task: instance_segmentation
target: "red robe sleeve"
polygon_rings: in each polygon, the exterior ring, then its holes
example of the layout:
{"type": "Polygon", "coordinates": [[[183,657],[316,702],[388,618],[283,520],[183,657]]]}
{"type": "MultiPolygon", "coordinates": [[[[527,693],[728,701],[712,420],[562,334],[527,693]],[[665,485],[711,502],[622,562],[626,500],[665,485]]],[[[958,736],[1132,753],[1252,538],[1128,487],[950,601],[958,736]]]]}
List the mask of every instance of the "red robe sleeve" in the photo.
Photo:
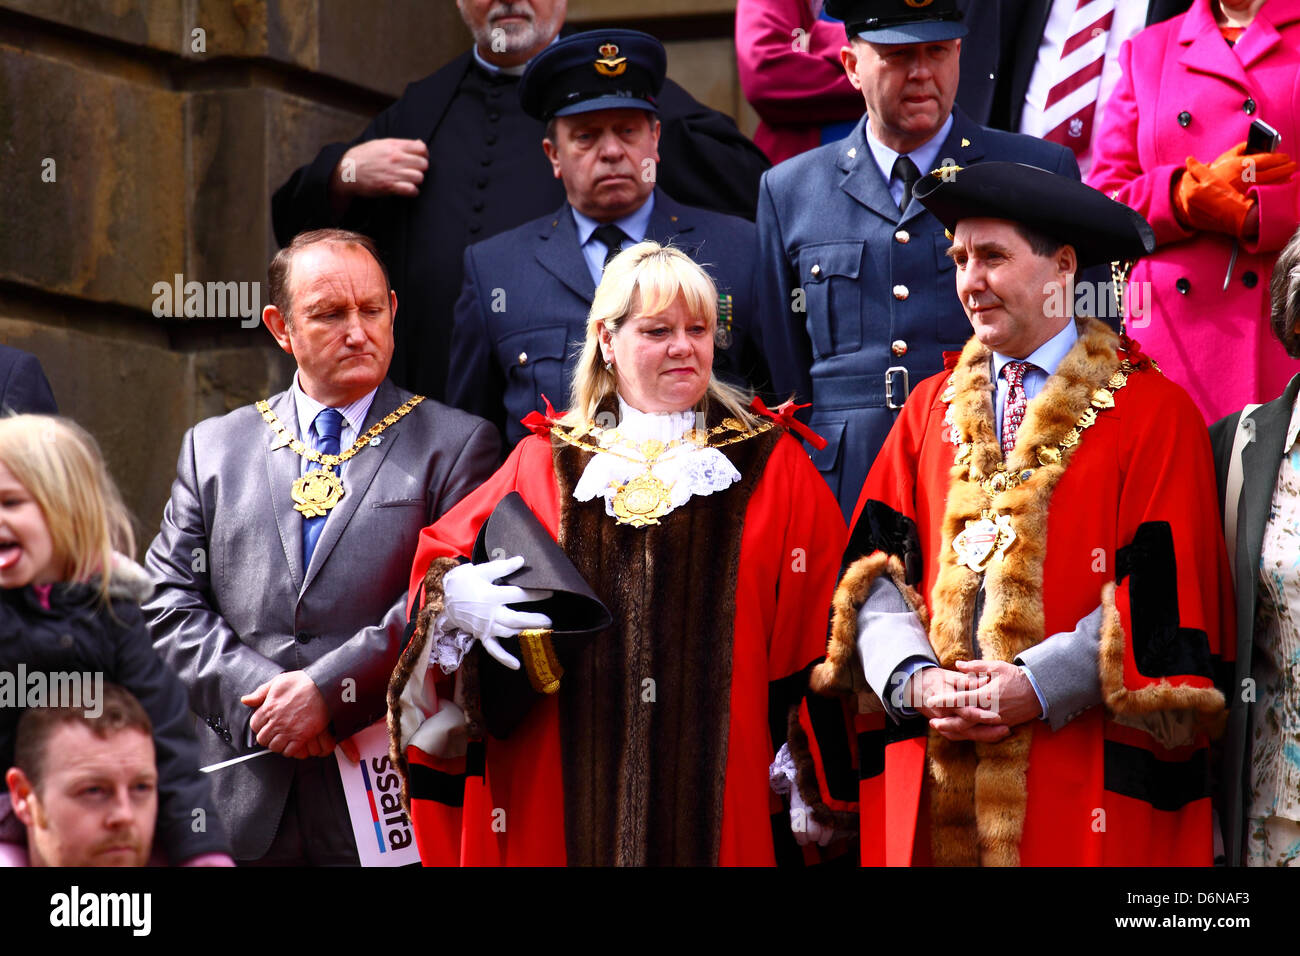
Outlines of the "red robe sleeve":
{"type": "Polygon", "coordinates": [[[501,500],[512,491],[519,491],[535,515],[555,535],[558,528],[558,493],[554,480],[549,438],[533,435],[521,442],[496,473],[435,522],[421,531],[413,564],[409,591],[408,616],[417,602],[422,600],[422,586],[429,567],[435,559],[442,557],[469,557],[480,527],[501,500]]]}
{"type": "Polygon", "coordinates": [[[1133,716],[1163,709],[1188,709],[1216,713],[1223,700],[1214,687],[1214,661],[1234,653],[1234,600],[1217,504],[1216,482],[1208,435],[1198,410],[1184,391],[1159,376],[1150,376],[1150,389],[1142,396],[1144,413],[1126,430],[1121,457],[1127,462],[1117,521],[1113,615],[1108,597],[1102,600],[1108,614],[1103,626],[1102,667],[1103,689],[1112,712],[1133,716]]]}

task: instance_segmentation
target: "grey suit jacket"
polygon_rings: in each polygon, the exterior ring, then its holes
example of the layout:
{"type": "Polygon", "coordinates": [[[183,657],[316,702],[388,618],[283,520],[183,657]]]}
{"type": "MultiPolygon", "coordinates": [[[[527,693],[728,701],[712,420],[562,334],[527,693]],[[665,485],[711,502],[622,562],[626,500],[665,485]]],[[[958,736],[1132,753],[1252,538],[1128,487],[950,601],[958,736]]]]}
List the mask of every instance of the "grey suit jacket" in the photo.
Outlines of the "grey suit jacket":
{"type": "MultiPolygon", "coordinates": [[[[196,727],[205,766],[258,749],[248,730],[252,711],[239,698],[284,671],[303,670],[314,680],[330,710],[332,734],[341,740],[384,715],[386,685],[400,648],[411,563],[419,533],[491,474],[499,461],[499,440],[492,426],[476,417],[427,399],[344,466],[345,495],[326,520],[309,566],[302,566],[301,516],[294,510],[289,488],[300,473],[300,458],[288,447],[272,448],[274,434],[252,405],[200,423],[184,436],[170,501],[145,561],[157,589],[144,608],[158,652],[189,689],[191,708],[205,725],[196,727]]],[[[236,859],[257,859],[265,854],[277,830],[295,769],[293,760],[273,754],[213,772],[213,797],[231,833],[236,859]]],[[[378,389],[363,429],[368,428],[411,396],[386,380],[378,389]]],[[[304,435],[288,391],[271,398],[271,407],[291,432],[304,435]]]]}
{"type": "MultiPolygon", "coordinates": [[[[1280,397],[1257,408],[1249,417],[1255,423],[1254,438],[1242,448],[1242,487],[1235,506],[1237,513],[1236,540],[1226,545],[1235,550],[1236,656],[1232,683],[1224,689],[1229,706],[1229,721],[1223,741],[1223,759],[1218,787],[1220,817],[1228,865],[1241,865],[1250,767],[1249,735],[1250,711],[1242,696],[1243,681],[1252,676],[1255,614],[1262,543],[1284,449],[1285,437],[1300,386],[1300,375],[1293,377],[1280,397]]],[[[1222,507],[1232,448],[1241,415],[1239,411],[1215,423],[1210,430],[1222,507]]]]}

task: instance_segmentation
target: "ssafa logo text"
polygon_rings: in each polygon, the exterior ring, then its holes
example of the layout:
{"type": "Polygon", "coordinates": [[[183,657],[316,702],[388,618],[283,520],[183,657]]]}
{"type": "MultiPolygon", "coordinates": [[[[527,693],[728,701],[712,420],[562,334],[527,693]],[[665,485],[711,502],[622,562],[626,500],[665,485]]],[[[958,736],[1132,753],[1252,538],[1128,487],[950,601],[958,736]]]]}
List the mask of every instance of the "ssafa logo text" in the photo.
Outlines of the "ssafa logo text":
{"type": "Polygon", "coordinates": [[[78,885],[73,885],[68,893],[56,893],[51,898],[50,924],[54,927],[131,927],[134,936],[148,936],[151,931],[151,894],[147,892],[95,893],[81,893],[78,885]]]}

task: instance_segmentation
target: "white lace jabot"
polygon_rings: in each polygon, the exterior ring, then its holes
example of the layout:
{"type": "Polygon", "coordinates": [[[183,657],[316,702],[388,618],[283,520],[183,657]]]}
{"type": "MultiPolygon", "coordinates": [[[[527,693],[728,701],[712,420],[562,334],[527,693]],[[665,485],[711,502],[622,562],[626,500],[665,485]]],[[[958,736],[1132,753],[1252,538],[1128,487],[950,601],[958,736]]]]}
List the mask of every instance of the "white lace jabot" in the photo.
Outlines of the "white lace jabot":
{"type": "MultiPolygon", "coordinates": [[[[626,404],[620,396],[617,433],[628,441],[615,446],[618,453],[598,452],[590,460],[573,492],[575,500],[588,501],[598,496],[604,496],[607,514],[614,518],[613,501],[618,489],[631,479],[646,473],[645,459],[636,445],[655,439],[667,444],[680,438],[697,424],[695,411],[672,413],[643,413],[626,404]]],[[[663,453],[654,463],[653,474],[668,487],[671,499],[670,513],[695,495],[706,495],[725,490],[742,477],[718,448],[700,448],[686,442],[663,453]]]]}

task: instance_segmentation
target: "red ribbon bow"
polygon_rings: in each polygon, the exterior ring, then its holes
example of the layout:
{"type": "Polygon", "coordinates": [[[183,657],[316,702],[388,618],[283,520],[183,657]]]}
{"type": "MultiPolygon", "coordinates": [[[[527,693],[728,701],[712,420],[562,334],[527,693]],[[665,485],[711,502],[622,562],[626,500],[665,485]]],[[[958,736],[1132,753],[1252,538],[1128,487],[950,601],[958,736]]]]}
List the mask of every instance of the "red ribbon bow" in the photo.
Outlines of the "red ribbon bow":
{"type": "Polygon", "coordinates": [[[547,397],[543,393],[541,397],[545,405],[545,413],[534,410],[519,421],[535,435],[547,435],[562,415],[555,410],[547,397]]]}
{"type": "Polygon", "coordinates": [[[797,405],[792,398],[779,405],[775,411],[769,409],[759,397],[755,396],[751,403],[751,409],[757,413],[771,419],[789,431],[793,431],[819,451],[826,447],[827,441],[795,417],[795,411],[810,407],[810,404],[797,405]]]}

